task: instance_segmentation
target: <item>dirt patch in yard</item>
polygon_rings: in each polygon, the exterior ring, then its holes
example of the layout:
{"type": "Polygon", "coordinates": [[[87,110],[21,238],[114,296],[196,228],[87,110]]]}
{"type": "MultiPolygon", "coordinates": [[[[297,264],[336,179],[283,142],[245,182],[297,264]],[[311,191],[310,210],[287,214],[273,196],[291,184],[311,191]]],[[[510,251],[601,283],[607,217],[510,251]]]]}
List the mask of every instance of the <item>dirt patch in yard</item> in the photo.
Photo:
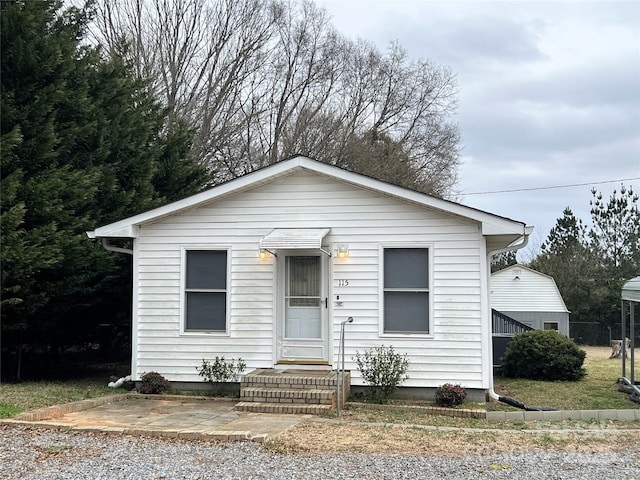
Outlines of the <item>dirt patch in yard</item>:
{"type": "Polygon", "coordinates": [[[640,447],[640,438],[636,432],[617,431],[556,433],[545,433],[466,431],[458,430],[454,431],[428,430],[409,426],[405,427],[393,426],[388,427],[348,424],[305,422],[294,427],[267,444],[268,448],[281,453],[311,455],[332,453],[405,454],[457,457],[472,455],[486,455],[500,453],[520,453],[538,450],[548,450],[568,452],[593,453],[616,452],[640,447]]]}
{"type": "MultiPolygon", "coordinates": [[[[518,425],[487,425],[483,420],[429,416],[419,412],[406,412],[389,410],[373,411],[366,409],[347,409],[343,414],[346,420],[342,423],[309,421],[300,424],[290,429],[265,445],[274,451],[302,455],[312,455],[332,453],[396,454],[452,457],[493,455],[500,453],[524,453],[544,450],[549,451],[586,453],[608,453],[634,451],[640,451],[639,422],[553,422],[542,425],[535,422],[518,425]],[[395,425],[384,426],[365,424],[355,422],[389,422],[395,425]],[[524,432],[523,429],[539,430],[535,433],[524,432]],[[418,424],[431,427],[421,428],[409,424],[418,424]]],[[[638,408],[615,389],[615,385],[620,365],[619,360],[608,360],[611,353],[611,347],[580,346],[586,351],[589,358],[596,361],[588,378],[606,386],[602,394],[605,399],[616,396],[621,398],[620,405],[616,407],[605,406],[596,408],[638,408]]],[[[570,395],[577,396],[581,389],[586,401],[594,396],[594,384],[583,382],[557,382],[536,384],[531,387],[532,392],[545,388],[560,397],[570,395]]],[[[544,402],[549,400],[549,394],[540,399],[522,394],[522,399],[528,402],[544,402]]],[[[501,409],[509,408],[500,404],[501,409]]]]}

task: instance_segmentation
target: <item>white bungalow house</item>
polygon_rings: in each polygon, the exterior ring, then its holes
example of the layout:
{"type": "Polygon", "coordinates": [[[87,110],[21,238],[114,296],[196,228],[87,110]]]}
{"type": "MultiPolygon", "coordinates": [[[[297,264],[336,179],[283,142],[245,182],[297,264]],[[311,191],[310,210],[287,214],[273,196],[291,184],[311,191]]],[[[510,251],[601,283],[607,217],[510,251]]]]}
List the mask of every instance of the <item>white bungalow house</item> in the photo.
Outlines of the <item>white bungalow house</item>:
{"type": "Polygon", "coordinates": [[[566,306],[553,277],[547,275],[522,265],[513,265],[491,275],[491,300],[492,308],[534,329],[555,330],[569,337],[569,311],[566,306]]]}
{"type": "Polygon", "coordinates": [[[409,378],[402,387],[431,390],[447,382],[465,385],[470,398],[482,398],[492,385],[490,277],[489,258],[495,252],[523,247],[533,227],[513,220],[397,186],[299,156],[259,170],[187,198],[88,232],[90,238],[101,239],[107,248],[117,239],[133,239],[132,377],[138,381],[144,372],[155,371],[182,385],[203,381],[195,369],[205,359],[242,357],[248,369],[300,370],[305,368],[336,369],[341,325],[351,316],[355,321],[345,326],[345,367],[351,370],[351,386],[364,385],[353,358],[356,353],[378,345],[393,345],[398,352],[409,356],[409,378]]]}

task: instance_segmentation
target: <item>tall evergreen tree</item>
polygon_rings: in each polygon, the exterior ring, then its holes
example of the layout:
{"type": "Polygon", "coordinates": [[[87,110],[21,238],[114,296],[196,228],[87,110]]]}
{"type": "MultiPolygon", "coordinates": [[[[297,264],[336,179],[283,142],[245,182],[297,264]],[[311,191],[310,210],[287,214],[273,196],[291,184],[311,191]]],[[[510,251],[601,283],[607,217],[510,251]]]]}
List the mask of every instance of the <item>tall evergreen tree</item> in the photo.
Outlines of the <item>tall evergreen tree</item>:
{"type": "Polygon", "coordinates": [[[73,138],[82,136],[81,128],[71,122],[68,116],[75,102],[81,103],[84,99],[75,74],[77,66],[85,63],[85,56],[77,49],[77,39],[82,36],[81,22],[73,19],[71,14],[54,16],[58,5],[53,2],[2,2],[1,38],[2,42],[1,118],[2,138],[2,308],[3,347],[13,340],[7,333],[16,331],[20,343],[24,331],[33,340],[37,330],[50,331],[45,324],[52,322],[50,317],[37,314],[49,309],[52,291],[57,288],[52,284],[66,256],[79,245],[79,237],[69,234],[76,226],[80,226],[88,219],[77,216],[88,206],[96,187],[97,172],[93,169],[83,172],[73,169],[64,158],[71,149],[73,138]],[[67,95],[74,88],[78,95],[67,95]]]}
{"type": "Polygon", "coordinates": [[[592,248],[599,253],[609,266],[618,269],[621,277],[633,275],[640,267],[640,212],[638,208],[638,195],[634,193],[633,188],[621,185],[619,195],[615,189],[607,202],[605,202],[601,193],[594,189],[592,190],[591,215],[593,226],[589,233],[592,248]]]}
{"type": "Polygon", "coordinates": [[[638,197],[634,192],[631,186],[627,187],[622,185],[619,192],[614,190],[608,201],[604,202],[602,194],[594,189],[592,190],[591,213],[592,226],[588,235],[591,252],[598,259],[602,273],[600,277],[601,289],[603,293],[597,310],[601,318],[605,323],[610,324],[619,322],[620,316],[620,292],[625,281],[638,275],[640,271],[640,213],[638,207],[638,197]]]}
{"type": "Polygon", "coordinates": [[[541,248],[541,254],[531,263],[531,267],[553,277],[566,304],[571,313],[571,319],[574,323],[581,322],[593,322],[599,319],[597,311],[598,298],[604,295],[600,283],[600,263],[588,248],[586,236],[586,228],[580,219],[576,218],[571,209],[566,206],[562,217],[558,218],[555,226],[551,229],[547,238],[541,248]]]}
{"type": "Polygon", "coordinates": [[[608,202],[603,201],[602,195],[594,189],[591,204],[591,217],[592,227],[588,230],[567,206],[542,246],[540,255],[532,261],[531,267],[554,277],[571,315],[571,321],[575,326],[574,335],[583,339],[596,340],[592,325],[597,323],[612,329],[620,320],[620,289],[625,280],[635,276],[640,268],[639,256],[640,218],[637,205],[638,199],[632,189],[622,186],[619,197],[615,190],[608,202]]]}
{"type": "Polygon", "coordinates": [[[582,220],[577,218],[569,207],[566,207],[563,212],[563,216],[557,219],[556,225],[551,229],[547,239],[542,245],[541,249],[543,254],[547,255],[568,256],[566,255],[574,256],[582,253],[581,250],[585,245],[586,228],[583,224],[582,220]]]}
{"type": "Polygon", "coordinates": [[[126,321],[130,307],[126,301],[129,282],[126,258],[107,253],[86,239],[85,231],[106,223],[197,191],[206,181],[206,172],[186,156],[191,138],[190,133],[181,127],[166,135],[163,110],[150,94],[144,81],[130,74],[130,67],[119,58],[103,58],[99,50],[82,44],[89,12],[75,8],[63,9],[61,1],[48,0],[36,2],[6,1],[1,2],[1,139],[2,145],[0,222],[2,270],[2,350],[18,357],[24,344],[31,351],[62,351],[68,346],[95,341],[98,324],[126,321]]]}

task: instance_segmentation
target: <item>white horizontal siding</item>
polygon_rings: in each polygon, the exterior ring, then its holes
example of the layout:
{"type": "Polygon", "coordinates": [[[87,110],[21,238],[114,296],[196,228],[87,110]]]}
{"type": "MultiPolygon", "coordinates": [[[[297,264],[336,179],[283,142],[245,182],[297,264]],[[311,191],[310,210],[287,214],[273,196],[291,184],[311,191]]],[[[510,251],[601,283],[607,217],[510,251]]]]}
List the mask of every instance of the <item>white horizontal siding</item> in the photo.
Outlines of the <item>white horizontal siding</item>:
{"type": "MultiPolygon", "coordinates": [[[[437,386],[445,382],[462,382],[471,388],[482,388],[482,378],[480,233],[476,223],[417,206],[314,174],[300,172],[240,194],[142,226],[137,240],[138,276],[138,337],[137,375],[154,369],[174,381],[200,381],[195,368],[205,358],[211,359],[218,355],[245,359],[249,369],[273,365],[275,277],[275,259],[258,259],[258,241],[275,228],[331,228],[323,244],[349,243],[349,257],[345,259],[330,258],[332,280],[329,294],[333,324],[331,331],[335,359],[341,321],[352,315],[356,322],[347,326],[346,347],[347,368],[356,369],[352,359],[356,351],[382,344],[394,344],[397,350],[410,355],[409,386],[437,386]],[[433,311],[432,331],[428,338],[411,336],[380,337],[379,299],[380,245],[429,244],[433,250],[430,288],[433,311]],[[180,300],[182,249],[191,247],[230,248],[229,309],[229,330],[226,335],[181,334],[180,300]],[[339,287],[338,279],[349,279],[349,287],[339,287]],[[332,306],[338,294],[343,307],[332,306]]],[[[354,384],[362,382],[354,371],[354,384]]]]}
{"type": "Polygon", "coordinates": [[[553,278],[527,268],[515,266],[495,273],[491,275],[490,295],[492,308],[501,311],[528,312],[568,312],[553,278]]]}

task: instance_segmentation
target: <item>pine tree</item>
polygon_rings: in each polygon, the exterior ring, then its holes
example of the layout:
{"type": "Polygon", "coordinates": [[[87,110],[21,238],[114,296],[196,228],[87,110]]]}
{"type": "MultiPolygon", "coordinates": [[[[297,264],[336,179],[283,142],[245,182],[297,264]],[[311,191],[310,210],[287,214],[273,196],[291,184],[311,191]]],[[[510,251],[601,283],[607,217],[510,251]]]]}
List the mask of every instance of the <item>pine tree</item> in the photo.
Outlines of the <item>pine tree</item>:
{"type": "Polygon", "coordinates": [[[565,255],[575,255],[579,253],[584,246],[584,242],[586,233],[586,228],[580,219],[577,219],[570,208],[566,207],[563,212],[563,216],[557,220],[556,224],[550,231],[547,239],[542,245],[541,249],[543,254],[564,256],[565,255]]]}
{"type": "Polygon", "coordinates": [[[609,266],[618,270],[621,278],[632,275],[640,268],[640,212],[638,208],[638,195],[634,193],[633,188],[621,185],[619,197],[615,189],[608,202],[604,201],[601,193],[592,188],[593,198],[590,203],[591,207],[591,215],[593,226],[589,233],[592,248],[599,253],[609,266]]]}
{"type": "Polygon", "coordinates": [[[627,280],[636,276],[640,270],[640,213],[638,209],[638,197],[634,192],[631,186],[627,187],[622,185],[619,194],[615,189],[608,201],[604,202],[602,194],[594,189],[592,190],[591,213],[592,227],[588,234],[590,250],[601,266],[600,284],[602,293],[598,310],[602,322],[610,325],[618,323],[621,315],[620,308],[620,295],[622,286],[627,280]]]}
{"type": "Polygon", "coordinates": [[[558,218],[541,248],[541,254],[531,263],[531,267],[554,278],[567,307],[571,313],[571,320],[575,325],[584,322],[594,322],[599,320],[598,306],[601,298],[605,295],[601,285],[600,265],[588,247],[586,237],[586,228],[580,219],[576,218],[571,209],[566,206],[562,217],[558,218]]]}
{"type": "Polygon", "coordinates": [[[532,268],[554,277],[565,302],[571,313],[571,322],[577,327],[572,330],[577,338],[596,340],[590,325],[598,323],[610,328],[618,323],[620,318],[620,289],[625,280],[637,275],[640,268],[639,256],[640,220],[637,203],[638,197],[631,188],[622,186],[619,197],[615,190],[607,203],[600,193],[592,189],[591,212],[592,227],[588,230],[567,206],[542,246],[540,255],[531,262],[532,268]]]}
{"type": "Polygon", "coordinates": [[[206,172],[189,158],[190,133],[181,126],[167,133],[164,111],[150,93],[144,80],[131,75],[129,66],[119,58],[106,58],[99,50],[83,43],[89,12],[74,7],[63,9],[61,1],[48,0],[35,2],[5,1],[1,2],[1,139],[2,145],[0,222],[2,269],[2,320],[3,350],[12,352],[9,360],[16,360],[26,343],[30,352],[45,351],[61,352],[69,347],[95,342],[99,323],[127,323],[131,304],[126,301],[130,287],[128,258],[111,254],[87,239],[85,232],[98,226],[195,192],[206,183],[206,172]]]}

